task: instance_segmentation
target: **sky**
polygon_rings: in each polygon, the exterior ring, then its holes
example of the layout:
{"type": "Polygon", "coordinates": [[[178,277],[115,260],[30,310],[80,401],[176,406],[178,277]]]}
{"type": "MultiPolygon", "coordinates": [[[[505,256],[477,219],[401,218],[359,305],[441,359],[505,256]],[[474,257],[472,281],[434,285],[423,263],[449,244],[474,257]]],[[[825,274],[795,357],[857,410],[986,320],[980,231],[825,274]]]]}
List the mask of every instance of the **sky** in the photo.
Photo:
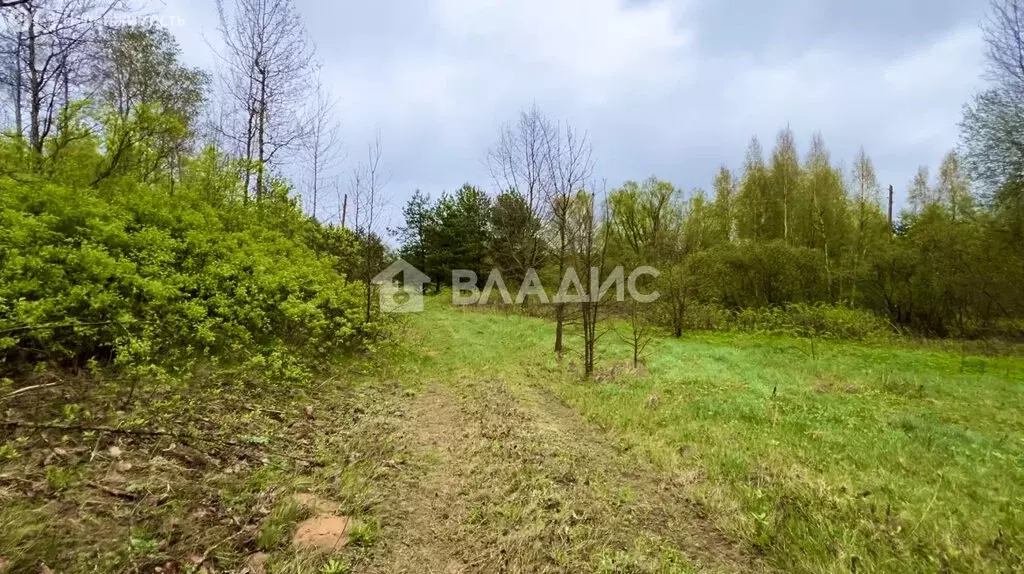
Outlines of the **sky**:
{"type": "MultiPolygon", "coordinates": [[[[549,118],[565,121],[586,132],[594,148],[595,176],[610,187],[655,175],[683,189],[708,188],[721,165],[739,170],[750,138],[756,134],[769,152],[780,128],[791,127],[803,152],[815,131],[821,131],[836,163],[849,166],[861,145],[873,160],[882,186],[895,185],[897,208],[905,203],[906,189],[919,165],[930,165],[934,173],[942,156],[957,145],[962,106],[983,87],[984,49],[979,27],[988,5],[984,0],[773,0],[372,0],[295,0],[323,66],[323,82],[336,98],[349,171],[380,132],[390,222],[400,222],[400,209],[415,188],[435,196],[468,182],[496,192],[485,159],[503,124],[516,121],[520,111],[536,103],[549,118]]],[[[145,0],[147,13],[159,18],[178,37],[187,63],[213,69],[219,40],[214,0],[145,0]]]]}

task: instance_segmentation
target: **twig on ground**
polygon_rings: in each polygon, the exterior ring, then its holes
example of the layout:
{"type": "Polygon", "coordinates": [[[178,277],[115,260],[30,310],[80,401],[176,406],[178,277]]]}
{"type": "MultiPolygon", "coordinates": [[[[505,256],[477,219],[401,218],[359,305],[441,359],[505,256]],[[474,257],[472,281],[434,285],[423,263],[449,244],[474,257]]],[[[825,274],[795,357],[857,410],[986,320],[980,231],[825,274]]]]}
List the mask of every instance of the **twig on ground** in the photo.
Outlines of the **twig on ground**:
{"type": "Polygon", "coordinates": [[[6,400],[22,394],[24,394],[32,391],[55,387],[64,384],[63,380],[56,382],[29,386],[21,388],[0,397],[0,401],[6,400]]]}
{"type": "MultiPolygon", "coordinates": [[[[139,429],[125,429],[113,427],[78,425],[68,425],[33,423],[18,421],[1,421],[0,427],[15,428],[26,428],[36,430],[54,430],[88,432],[103,432],[120,435],[131,436],[164,437],[172,438],[182,443],[195,448],[189,441],[195,441],[243,449],[252,446],[237,441],[166,431],[139,429]]],[[[271,452],[268,454],[302,462],[315,466],[320,466],[319,461],[278,452],[271,452]]]]}
{"type": "Polygon", "coordinates": [[[121,490],[114,489],[95,482],[87,482],[88,486],[99,490],[115,497],[134,501],[139,499],[139,495],[121,490]]]}

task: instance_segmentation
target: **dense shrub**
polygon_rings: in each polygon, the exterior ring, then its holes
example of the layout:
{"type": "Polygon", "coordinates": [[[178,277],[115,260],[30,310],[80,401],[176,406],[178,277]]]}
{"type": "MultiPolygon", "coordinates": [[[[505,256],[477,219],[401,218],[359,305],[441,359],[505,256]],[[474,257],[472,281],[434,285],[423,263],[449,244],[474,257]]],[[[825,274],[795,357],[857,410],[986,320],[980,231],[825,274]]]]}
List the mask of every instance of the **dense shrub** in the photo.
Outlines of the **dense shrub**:
{"type": "Polygon", "coordinates": [[[350,255],[352,238],[348,231],[324,228],[304,217],[283,189],[258,203],[233,200],[198,172],[214,168],[200,159],[192,163],[174,190],[124,177],[91,188],[48,177],[0,178],[0,358],[6,368],[19,368],[43,361],[79,366],[92,359],[123,364],[162,363],[233,358],[248,360],[279,356],[287,350],[330,354],[357,343],[363,333],[361,286],[348,281],[343,273],[347,261],[311,246],[328,246],[350,255]]]}
{"type": "Polygon", "coordinates": [[[782,307],[760,308],[746,308],[731,314],[730,328],[743,331],[838,339],[861,339],[886,336],[893,331],[885,320],[868,311],[846,307],[822,304],[814,305],[796,303],[782,307]]]}

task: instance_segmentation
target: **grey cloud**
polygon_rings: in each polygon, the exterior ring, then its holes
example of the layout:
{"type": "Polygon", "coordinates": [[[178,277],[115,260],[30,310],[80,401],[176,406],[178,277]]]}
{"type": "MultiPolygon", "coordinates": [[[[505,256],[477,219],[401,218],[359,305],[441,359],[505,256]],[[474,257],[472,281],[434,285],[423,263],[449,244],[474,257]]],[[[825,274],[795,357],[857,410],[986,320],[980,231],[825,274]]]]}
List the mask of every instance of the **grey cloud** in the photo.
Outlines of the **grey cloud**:
{"type": "MultiPolygon", "coordinates": [[[[835,159],[848,164],[862,144],[874,159],[883,183],[894,183],[901,197],[918,164],[935,164],[956,142],[961,107],[981,85],[982,46],[977,25],[984,13],[984,2],[891,0],[858,2],[670,0],[620,4],[613,0],[383,0],[372,2],[298,0],[325,67],[325,80],[339,97],[350,162],[361,157],[377,129],[382,132],[394,219],[414,187],[436,195],[468,181],[491,188],[483,159],[502,122],[514,120],[519,110],[536,101],[547,114],[587,130],[594,144],[597,172],[611,186],[656,174],[684,189],[707,187],[721,163],[739,169],[749,136],[756,134],[769,149],[777,130],[789,123],[804,146],[814,131],[822,131],[835,159]]],[[[207,0],[169,0],[167,9],[185,13],[189,22],[211,32],[216,18],[207,0]]],[[[209,61],[208,49],[185,45],[190,58],[209,61]]],[[[196,42],[193,24],[181,43],[196,42]]]]}
{"type": "MultiPolygon", "coordinates": [[[[982,0],[872,0],[850,1],[792,0],[767,2],[759,0],[700,1],[676,0],[677,11],[683,20],[696,22],[698,45],[702,51],[715,54],[756,53],[768,58],[783,58],[795,56],[807,50],[835,47],[865,55],[894,56],[923,43],[934,41],[948,30],[965,24],[974,25],[981,23],[987,4],[982,0]]],[[[649,4],[651,0],[642,0],[638,4],[649,4]]]]}

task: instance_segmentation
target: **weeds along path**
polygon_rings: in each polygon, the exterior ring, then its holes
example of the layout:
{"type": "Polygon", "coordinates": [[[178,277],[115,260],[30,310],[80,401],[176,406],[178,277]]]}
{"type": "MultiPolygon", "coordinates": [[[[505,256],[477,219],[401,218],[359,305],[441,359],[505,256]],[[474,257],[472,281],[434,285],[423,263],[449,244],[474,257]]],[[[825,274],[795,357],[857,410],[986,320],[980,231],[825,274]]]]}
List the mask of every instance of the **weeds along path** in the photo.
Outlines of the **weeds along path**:
{"type": "Polygon", "coordinates": [[[369,571],[433,573],[482,572],[747,572],[765,570],[758,557],[727,542],[686,498],[686,485],[658,474],[648,465],[610,444],[601,432],[580,419],[578,414],[537,388],[499,376],[467,377],[453,373],[453,378],[427,380],[405,406],[398,429],[407,450],[405,470],[385,487],[383,514],[385,530],[369,571]]]}

